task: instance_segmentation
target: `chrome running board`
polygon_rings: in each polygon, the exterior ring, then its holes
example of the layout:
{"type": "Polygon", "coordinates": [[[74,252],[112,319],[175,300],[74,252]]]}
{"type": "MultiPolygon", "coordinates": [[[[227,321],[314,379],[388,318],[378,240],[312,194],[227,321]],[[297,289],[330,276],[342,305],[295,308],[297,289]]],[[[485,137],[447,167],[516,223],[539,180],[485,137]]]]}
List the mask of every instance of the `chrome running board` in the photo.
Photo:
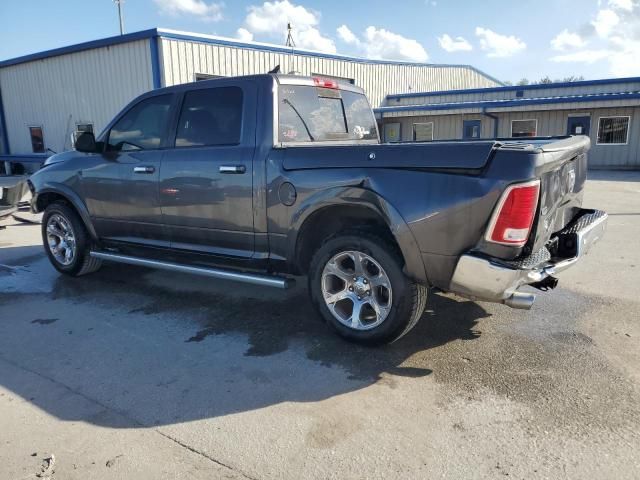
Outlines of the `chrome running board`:
{"type": "Polygon", "coordinates": [[[230,280],[264,286],[274,287],[282,289],[286,289],[291,286],[292,280],[280,277],[238,272],[213,268],[193,266],[124,255],[98,251],[90,252],[91,257],[109,261],[153,268],[210,277],[219,279],[230,280]]]}

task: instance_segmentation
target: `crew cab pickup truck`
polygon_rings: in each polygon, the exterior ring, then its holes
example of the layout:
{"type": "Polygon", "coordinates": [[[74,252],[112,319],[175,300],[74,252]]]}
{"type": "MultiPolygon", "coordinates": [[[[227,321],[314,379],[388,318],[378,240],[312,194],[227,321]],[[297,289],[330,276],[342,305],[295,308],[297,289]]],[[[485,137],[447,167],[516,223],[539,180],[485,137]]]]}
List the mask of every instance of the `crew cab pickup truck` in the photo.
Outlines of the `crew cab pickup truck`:
{"type": "Polygon", "coordinates": [[[75,150],[52,156],[29,180],[34,212],[44,212],[42,230],[45,249],[55,269],[74,277],[96,271],[103,261],[120,262],[286,289],[293,277],[306,275],[311,299],[326,322],[348,340],[371,344],[394,341],[408,332],[421,317],[430,287],[516,308],[530,309],[535,297],[525,285],[544,290],[556,287],[555,273],[575,264],[603,234],[608,216],[602,211],[581,208],[590,142],[586,137],[381,144],[375,118],[363,91],[356,86],[322,78],[269,74],[198,82],[155,90],[135,99],[111,121],[97,139],[89,132],[78,137],[75,150]]]}

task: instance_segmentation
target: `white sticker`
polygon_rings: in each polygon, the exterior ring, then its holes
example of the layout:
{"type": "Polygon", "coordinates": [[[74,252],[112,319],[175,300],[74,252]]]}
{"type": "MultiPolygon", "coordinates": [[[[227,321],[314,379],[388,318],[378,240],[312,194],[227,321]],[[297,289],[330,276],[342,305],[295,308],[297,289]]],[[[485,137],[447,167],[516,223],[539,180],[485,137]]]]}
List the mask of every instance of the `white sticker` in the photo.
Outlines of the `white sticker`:
{"type": "Polygon", "coordinates": [[[581,135],[583,130],[583,127],[581,126],[576,126],[575,130],[575,134],[577,135],[581,135]]]}

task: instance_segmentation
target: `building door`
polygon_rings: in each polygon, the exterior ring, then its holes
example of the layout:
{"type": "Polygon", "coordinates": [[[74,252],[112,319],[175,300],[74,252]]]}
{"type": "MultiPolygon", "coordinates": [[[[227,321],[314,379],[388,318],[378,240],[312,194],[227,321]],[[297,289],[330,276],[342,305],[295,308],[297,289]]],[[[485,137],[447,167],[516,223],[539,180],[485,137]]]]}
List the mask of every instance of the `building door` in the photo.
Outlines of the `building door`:
{"type": "Polygon", "coordinates": [[[464,120],[463,123],[463,139],[479,139],[481,130],[481,120],[464,120]]]}
{"type": "Polygon", "coordinates": [[[583,135],[587,136],[589,135],[591,116],[572,116],[568,117],[567,130],[567,135],[583,135]]]}

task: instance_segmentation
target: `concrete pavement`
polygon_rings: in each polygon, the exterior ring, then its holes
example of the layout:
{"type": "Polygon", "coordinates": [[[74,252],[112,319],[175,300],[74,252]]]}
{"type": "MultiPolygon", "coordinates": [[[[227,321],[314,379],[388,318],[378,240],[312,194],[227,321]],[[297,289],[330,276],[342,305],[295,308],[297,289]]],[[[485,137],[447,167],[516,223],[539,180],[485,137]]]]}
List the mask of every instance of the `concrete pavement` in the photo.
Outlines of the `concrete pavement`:
{"type": "Polygon", "coordinates": [[[540,294],[531,312],[513,310],[501,305],[467,301],[450,295],[432,294],[424,317],[414,331],[394,345],[373,349],[353,346],[337,338],[317,318],[302,286],[286,292],[119,265],[107,265],[95,274],[77,279],[59,276],[42,252],[39,227],[8,221],[0,234],[0,479],[35,478],[43,459],[55,454],[54,479],[169,478],[337,479],[364,478],[563,478],[636,479],[640,470],[640,259],[640,173],[592,173],[584,205],[606,209],[611,215],[607,235],[578,266],[562,274],[558,290],[540,294]]]}

